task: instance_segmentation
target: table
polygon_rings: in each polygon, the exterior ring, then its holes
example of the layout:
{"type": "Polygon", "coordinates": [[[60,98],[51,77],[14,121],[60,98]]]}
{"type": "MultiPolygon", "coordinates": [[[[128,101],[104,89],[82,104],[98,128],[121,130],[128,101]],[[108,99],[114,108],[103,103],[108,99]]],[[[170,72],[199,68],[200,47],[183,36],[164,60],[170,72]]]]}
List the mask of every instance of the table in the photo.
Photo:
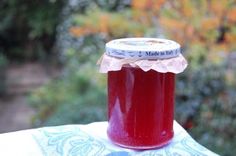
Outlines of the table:
{"type": "Polygon", "coordinates": [[[84,125],[66,125],[25,130],[21,131],[0,134],[0,156],[133,156],[131,155],[140,156],[218,156],[216,154],[199,144],[175,121],[174,124],[174,137],[171,143],[162,148],[150,150],[138,151],[122,148],[113,144],[107,137],[106,132],[107,122],[95,122],[90,124],[84,125]]]}

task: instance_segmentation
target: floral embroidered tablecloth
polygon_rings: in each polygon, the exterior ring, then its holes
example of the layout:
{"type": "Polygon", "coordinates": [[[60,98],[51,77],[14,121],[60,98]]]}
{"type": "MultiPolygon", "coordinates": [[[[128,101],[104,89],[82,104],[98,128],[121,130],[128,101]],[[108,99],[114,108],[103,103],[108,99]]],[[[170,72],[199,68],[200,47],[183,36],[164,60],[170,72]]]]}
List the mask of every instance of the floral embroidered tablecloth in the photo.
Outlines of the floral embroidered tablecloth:
{"type": "Polygon", "coordinates": [[[157,149],[140,151],[136,151],[119,147],[111,143],[106,134],[107,122],[97,122],[86,125],[67,125],[52,127],[47,127],[20,131],[0,134],[0,156],[133,156],[131,155],[140,156],[218,156],[206,148],[199,144],[194,140],[191,137],[177,122],[174,122],[174,137],[170,144],[167,145],[162,148],[157,149]]]}

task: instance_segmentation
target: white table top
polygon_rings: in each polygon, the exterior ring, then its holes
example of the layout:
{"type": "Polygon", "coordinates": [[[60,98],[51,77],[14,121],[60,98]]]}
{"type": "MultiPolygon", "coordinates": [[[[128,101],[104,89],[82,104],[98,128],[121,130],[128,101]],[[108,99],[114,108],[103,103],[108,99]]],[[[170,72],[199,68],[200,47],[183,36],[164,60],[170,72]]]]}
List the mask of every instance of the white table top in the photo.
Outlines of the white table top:
{"type": "Polygon", "coordinates": [[[174,137],[170,144],[167,145],[162,148],[150,150],[138,151],[122,148],[111,143],[106,134],[107,122],[96,122],[86,125],[67,125],[51,127],[46,127],[40,128],[0,134],[0,156],[105,156],[130,156],[134,155],[141,156],[217,156],[217,155],[196,142],[191,137],[177,122],[174,122],[174,137]]]}

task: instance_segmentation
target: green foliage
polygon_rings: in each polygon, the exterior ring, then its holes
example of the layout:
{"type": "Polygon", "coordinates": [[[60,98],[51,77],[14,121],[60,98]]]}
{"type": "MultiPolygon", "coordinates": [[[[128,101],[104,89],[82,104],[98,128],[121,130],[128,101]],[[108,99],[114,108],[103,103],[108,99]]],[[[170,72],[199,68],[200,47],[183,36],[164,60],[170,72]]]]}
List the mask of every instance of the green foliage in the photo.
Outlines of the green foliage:
{"type": "Polygon", "coordinates": [[[44,51],[49,51],[53,44],[55,36],[56,27],[59,22],[59,17],[64,0],[46,0],[42,1],[18,0],[2,0],[0,3],[0,43],[0,47],[7,56],[11,58],[20,59],[30,59],[43,57],[47,53],[44,51]]]}
{"type": "Polygon", "coordinates": [[[224,62],[220,65],[215,65],[209,64],[195,70],[190,69],[186,70],[184,74],[178,75],[176,86],[176,112],[175,116],[177,121],[181,123],[199,143],[222,155],[231,155],[236,152],[233,147],[236,145],[236,140],[234,134],[236,127],[235,123],[234,118],[236,111],[232,108],[236,107],[236,102],[235,98],[236,92],[235,87],[236,89],[235,82],[233,85],[228,83],[227,73],[233,73],[236,77],[236,72],[229,69],[224,62]]]}
{"type": "Polygon", "coordinates": [[[182,74],[178,75],[177,79],[176,88],[176,119],[183,124],[189,116],[193,116],[197,114],[199,110],[199,109],[204,101],[213,99],[218,96],[221,92],[221,91],[226,89],[225,79],[224,78],[224,74],[222,70],[218,70],[222,68],[221,66],[218,67],[210,65],[212,66],[204,67],[202,65],[201,69],[195,70],[187,69],[184,74],[182,74]],[[185,108],[186,111],[183,114],[182,110],[185,108]],[[197,84],[199,85],[194,85],[197,84]]]}
{"type": "Polygon", "coordinates": [[[88,123],[88,122],[104,120],[106,119],[106,86],[105,75],[98,73],[98,68],[96,67],[96,63],[97,59],[101,56],[102,51],[104,47],[104,41],[99,37],[92,36],[85,38],[78,51],[73,49],[69,49],[65,56],[67,58],[66,65],[63,74],[59,80],[53,81],[47,85],[36,91],[33,94],[30,98],[31,105],[39,110],[37,116],[35,116],[34,122],[35,126],[42,125],[53,125],[73,123],[88,123]]]}

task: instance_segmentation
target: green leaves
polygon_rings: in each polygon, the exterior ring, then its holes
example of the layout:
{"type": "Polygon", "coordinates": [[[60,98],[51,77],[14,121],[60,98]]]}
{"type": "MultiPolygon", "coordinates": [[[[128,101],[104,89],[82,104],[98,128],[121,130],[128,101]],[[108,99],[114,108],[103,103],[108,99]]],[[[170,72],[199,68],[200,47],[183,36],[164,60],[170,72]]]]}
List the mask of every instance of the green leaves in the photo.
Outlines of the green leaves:
{"type": "Polygon", "coordinates": [[[5,48],[5,54],[9,57],[15,59],[32,59],[34,58],[41,59],[41,56],[44,56],[49,49],[53,46],[53,42],[55,37],[56,27],[59,22],[59,18],[62,7],[64,3],[64,0],[58,0],[54,2],[50,2],[49,0],[44,1],[14,0],[10,0],[8,1],[4,0],[0,2],[0,39],[2,43],[0,48],[5,48]]]}

